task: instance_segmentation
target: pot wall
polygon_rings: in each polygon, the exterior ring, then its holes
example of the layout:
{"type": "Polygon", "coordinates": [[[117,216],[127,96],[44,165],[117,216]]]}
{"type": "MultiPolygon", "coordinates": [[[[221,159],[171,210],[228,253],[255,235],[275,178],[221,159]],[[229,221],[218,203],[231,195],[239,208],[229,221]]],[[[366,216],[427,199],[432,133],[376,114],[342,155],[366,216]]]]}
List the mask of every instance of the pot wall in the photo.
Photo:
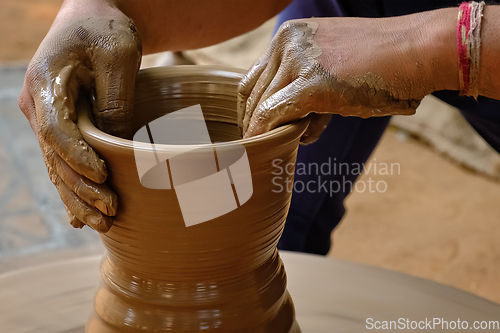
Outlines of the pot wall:
{"type": "MultiPolygon", "coordinates": [[[[245,147],[252,176],[253,194],[249,200],[231,212],[206,222],[186,227],[175,190],[157,190],[143,187],[137,171],[132,141],[110,136],[95,128],[84,111],[79,112],[79,126],[85,139],[106,162],[109,174],[108,183],[118,193],[119,207],[112,229],[101,237],[107,251],[101,266],[103,281],[96,294],[95,311],[87,326],[87,332],[152,332],[163,331],[186,332],[298,332],[299,328],[295,322],[293,304],[286,290],[286,275],[276,247],[283,229],[292,193],[278,190],[274,179],[277,165],[284,166],[295,161],[300,138],[308,124],[304,121],[284,126],[258,137],[242,140],[236,125],[236,86],[242,74],[233,70],[211,67],[188,66],[175,68],[159,68],[140,71],[136,83],[134,131],[162,115],[200,103],[213,141],[225,141],[214,145],[217,153],[233,149],[231,145],[235,142],[245,147]]],[[[201,163],[206,153],[214,149],[212,145],[200,145],[194,154],[188,156],[194,165],[201,163]]],[[[190,150],[190,146],[156,145],[156,150],[165,152],[190,150]]],[[[147,154],[150,147],[146,144],[135,148],[147,154]]],[[[294,181],[292,175],[285,175],[288,182],[294,181]]]]}

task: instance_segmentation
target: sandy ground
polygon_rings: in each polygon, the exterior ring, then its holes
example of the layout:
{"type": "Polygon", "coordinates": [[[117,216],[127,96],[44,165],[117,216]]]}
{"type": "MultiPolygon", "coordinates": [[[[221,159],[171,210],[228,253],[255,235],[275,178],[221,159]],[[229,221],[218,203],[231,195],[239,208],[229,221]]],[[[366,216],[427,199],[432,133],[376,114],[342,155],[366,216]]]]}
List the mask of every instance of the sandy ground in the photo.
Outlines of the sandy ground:
{"type": "MultiPolygon", "coordinates": [[[[387,188],[385,193],[355,192],[347,200],[348,214],[334,234],[334,247],[330,256],[375,265],[444,283],[471,292],[500,303],[500,210],[498,206],[500,195],[500,185],[469,172],[437,154],[428,147],[394,130],[388,130],[371,160],[379,167],[384,163],[399,163],[399,172],[394,171],[392,175],[384,175],[378,170],[362,177],[361,181],[385,182],[387,188]]],[[[0,51],[0,62],[25,61],[30,59],[49,27],[62,0],[1,0],[0,5],[0,33],[2,44],[0,51]]]]}

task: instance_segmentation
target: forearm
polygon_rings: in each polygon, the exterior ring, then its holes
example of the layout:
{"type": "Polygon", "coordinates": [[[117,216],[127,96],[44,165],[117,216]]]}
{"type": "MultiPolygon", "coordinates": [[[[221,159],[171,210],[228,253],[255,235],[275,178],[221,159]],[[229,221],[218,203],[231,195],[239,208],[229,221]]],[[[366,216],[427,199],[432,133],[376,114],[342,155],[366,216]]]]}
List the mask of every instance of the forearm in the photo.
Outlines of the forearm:
{"type": "Polygon", "coordinates": [[[420,13],[409,16],[410,20],[418,27],[416,30],[417,37],[411,41],[418,51],[422,60],[414,65],[416,69],[424,69],[420,76],[422,79],[421,83],[428,88],[427,94],[441,90],[460,90],[458,68],[457,39],[456,28],[457,22],[458,8],[448,8],[420,13]]]}
{"type": "MultiPolygon", "coordinates": [[[[420,21],[421,28],[417,40],[422,41],[415,44],[425,63],[425,72],[421,79],[430,83],[428,87],[433,87],[429,93],[438,90],[460,90],[459,83],[458,55],[457,50],[457,35],[456,31],[458,8],[447,8],[418,14],[413,18],[420,21]]],[[[485,5],[483,14],[480,37],[481,41],[480,50],[478,85],[479,95],[500,100],[500,6],[493,6],[485,5]]]]}
{"type": "Polygon", "coordinates": [[[484,9],[484,13],[481,31],[481,52],[480,59],[479,84],[479,93],[480,95],[500,100],[500,6],[490,6],[486,5],[484,9]]]}
{"type": "Polygon", "coordinates": [[[123,0],[116,0],[123,12],[134,20],[138,28],[146,53],[152,53],[165,50],[181,50],[199,48],[215,44],[247,32],[257,27],[280,12],[291,0],[214,0],[210,1],[196,0],[151,0],[145,1],[123,0]]]}
{"type": "Polygon", "coordinates": [[[195,0],[148,0],[144,1],[130,0],[66,0],[63,5],[56,21],[78,16],[111,15],[119,11],[133,20],[136,26],[143,45],[143,55],[168,50],[181,50],[199,48],[215,44],[247,32],[257,27],[280,12],[291,0],[215,0],[211,1],[195,0]]]}

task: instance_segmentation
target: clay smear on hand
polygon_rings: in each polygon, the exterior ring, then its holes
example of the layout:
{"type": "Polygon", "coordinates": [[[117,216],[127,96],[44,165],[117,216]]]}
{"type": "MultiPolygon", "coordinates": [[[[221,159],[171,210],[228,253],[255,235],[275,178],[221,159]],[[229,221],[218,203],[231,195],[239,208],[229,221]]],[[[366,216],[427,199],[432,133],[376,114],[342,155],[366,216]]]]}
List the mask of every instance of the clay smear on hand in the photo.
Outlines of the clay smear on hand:
{"type": "Polygon", "coordinates": [[[321,56],[322,50],[320,46],[314,41],[314,37],[318,28],[318,23],[313,21],[305,22],[304,32],[307,37],[306,39],[309,46],[304,49],[303,53],[306,59],[313,65],[319,64],[317,58],[321,56]],[[306,29],[306,27],[309,28],[310,29],[306,29]]]}
{"type": "Polygon", "coordinates": [[[77,119],[75,105],[84,92],[93,103],[94,119],[100,128],[113,134],[125,136],[130,133],[131,127],[133,93],[136,73],[139,67],[141,55],[141,44],[132,21],[123,14],[109,17],[91,17],[69,22],[56,21],[36,53],[29,65],[19,103],[39,140],[50,177],[55,185],[66,208],[70,222],[75,227],[80,228],[85,224],[101,232],[107,232],[113,223],[110,216],[115,214],[117,207],[117,198],[113,191],[103,183],[108,176],[105,163],[85,141],[75,123],[77,119]]]}

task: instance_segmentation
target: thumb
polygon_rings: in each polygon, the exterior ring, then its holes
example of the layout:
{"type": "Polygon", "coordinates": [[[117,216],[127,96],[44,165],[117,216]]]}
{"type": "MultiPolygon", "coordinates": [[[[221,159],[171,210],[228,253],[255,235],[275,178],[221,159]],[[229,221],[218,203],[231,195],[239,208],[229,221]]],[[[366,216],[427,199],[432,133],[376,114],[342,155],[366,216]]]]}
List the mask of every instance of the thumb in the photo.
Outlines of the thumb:
{"type": "Polygon", "coordinates": [[[310,113],[307,117],[310,121],[308,128],[302,136],[300,142],[303,145],[307,145],[313,143],[318,140],[322,133],[326,128],[332,118],[332,114],[326,114],[310,113]]]}
{"type": "Polygon", "coordinates": [[[103,45],[97,49],[94,55],[93,68],[95,79],[95,97],[93,112],[97,127],[107,133],[127,138],[131,137],[131,122],[133,115],[133,99],[136,75],[139,69],[141,60],[141,45],[139,39],[132,22],[128,21],[129,26],[116,25],[115,37],[116,45],[103,45]]]}

